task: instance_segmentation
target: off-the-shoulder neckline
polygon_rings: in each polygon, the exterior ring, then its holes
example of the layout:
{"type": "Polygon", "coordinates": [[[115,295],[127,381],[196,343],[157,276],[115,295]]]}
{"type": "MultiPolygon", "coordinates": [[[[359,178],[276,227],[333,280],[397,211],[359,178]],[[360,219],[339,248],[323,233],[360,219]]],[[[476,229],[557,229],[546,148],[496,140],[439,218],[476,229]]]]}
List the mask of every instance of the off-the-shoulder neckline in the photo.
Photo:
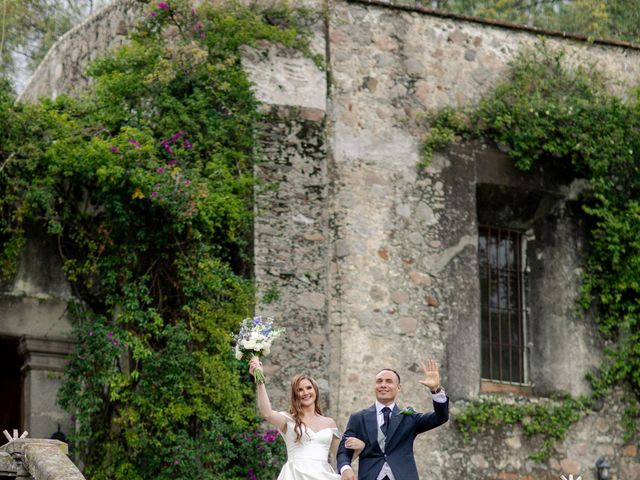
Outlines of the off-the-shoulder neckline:
{"type": "MultiPolygon", "coordinates": [[[[311,431],[316,434],[328,429],[330,430],[334,430],[335,432],[339,432],[337,427],[325,427],[318,430],[317,431],[305,424],[304,424],[306,429],[311,431]]],[[[288,413],[283,411],[283,415],[289,420],[294,421],[293,417],[288,413]]]]}

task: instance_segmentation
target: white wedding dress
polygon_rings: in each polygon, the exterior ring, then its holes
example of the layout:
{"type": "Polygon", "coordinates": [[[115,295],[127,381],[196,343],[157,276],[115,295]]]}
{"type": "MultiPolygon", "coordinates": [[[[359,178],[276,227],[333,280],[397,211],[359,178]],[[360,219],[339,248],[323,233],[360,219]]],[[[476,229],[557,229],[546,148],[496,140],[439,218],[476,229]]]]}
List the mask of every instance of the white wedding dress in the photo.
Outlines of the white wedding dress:
{"type": "Polygon", "coordinates": [[[295,421],[287,415],[287,424],[286,433],[280,432],[285,441],[287,452],[287,461],[278,476],[278,480],[337,480],[341,478],[329,464],[328,459],[331,443],[334,436],[340,437],[337,428],[325,428],[316,432],[302,424],[302,438],[296,442],[295,421]]]}

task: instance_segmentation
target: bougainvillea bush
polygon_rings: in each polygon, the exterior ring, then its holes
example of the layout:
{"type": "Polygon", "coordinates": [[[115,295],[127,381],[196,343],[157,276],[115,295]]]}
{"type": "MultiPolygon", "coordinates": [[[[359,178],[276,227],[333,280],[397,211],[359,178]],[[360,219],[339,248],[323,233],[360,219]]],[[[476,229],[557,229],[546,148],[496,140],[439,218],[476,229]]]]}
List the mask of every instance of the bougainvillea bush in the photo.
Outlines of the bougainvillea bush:
{"type": "Polygon", "coordinates": [[[284,459],[282,440],[265,436],[242,437],[258,428],[251,381],[231,353],[231,333],[252,310],[251,256],[253,169],[257,153],[257,104],[240,62],[239,48],[264,40],[304,49],[305,44],[295,28],[296,20],[286,9],[255,10],[229,4],[223,7],[179,1],[149,3],[128,43],[90,65],[91,88],[79,99],[63,97],[30,105],[16,103],[7,83],[0,88],[0,123],[4,136],[0,149],[0,260],[4,283],[15,274],[18,256],[28,236],[48,238],[59,256],[74,295],[69,307],[75,345],[59,396],[77,427],[72,435],[73,451],[90,479],[241,478],[271,479],[284,459]]]}

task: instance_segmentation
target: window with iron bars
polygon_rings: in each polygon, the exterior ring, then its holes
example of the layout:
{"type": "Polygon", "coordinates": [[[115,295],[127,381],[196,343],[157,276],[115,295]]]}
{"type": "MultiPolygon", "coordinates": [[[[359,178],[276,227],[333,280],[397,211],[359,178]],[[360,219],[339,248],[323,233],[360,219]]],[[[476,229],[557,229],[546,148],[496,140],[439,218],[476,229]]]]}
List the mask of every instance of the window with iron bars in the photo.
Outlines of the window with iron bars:
{"type": "Polygon", "coordinates": [[[479,228],[478,253],[481,299],[481,375],[484,380],[514,384],[526,384],[525,333],[524,282],[522,233],[515,230],[485,226],[479,228]]]}

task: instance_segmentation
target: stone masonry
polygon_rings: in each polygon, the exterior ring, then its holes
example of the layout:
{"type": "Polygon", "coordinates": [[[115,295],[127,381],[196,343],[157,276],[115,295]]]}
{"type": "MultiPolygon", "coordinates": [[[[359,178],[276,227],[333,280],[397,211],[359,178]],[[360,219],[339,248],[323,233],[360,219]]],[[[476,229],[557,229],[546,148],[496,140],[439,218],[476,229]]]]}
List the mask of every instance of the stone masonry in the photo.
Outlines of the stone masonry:
{"type": "Polygon", "coordinates": [[[19,438],[0,446],[0,477],[17,478],[28,480],[84,480],[85,478],[68,456],[68,445],[58,440],[19,438]]]}

